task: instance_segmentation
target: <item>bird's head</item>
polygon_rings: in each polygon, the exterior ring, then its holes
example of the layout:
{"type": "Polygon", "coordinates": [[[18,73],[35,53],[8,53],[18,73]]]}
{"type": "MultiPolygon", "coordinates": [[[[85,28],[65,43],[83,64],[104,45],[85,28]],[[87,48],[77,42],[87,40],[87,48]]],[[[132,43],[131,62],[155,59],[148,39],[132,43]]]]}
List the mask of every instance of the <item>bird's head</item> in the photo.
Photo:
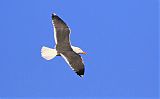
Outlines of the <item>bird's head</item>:
{"type": "Polygon", "coordinates": [[[83,51],[83,50],[78,47],[72,46],[73,51],[77,53],[78,54],[85,54],[87,53],[83,51]]]}

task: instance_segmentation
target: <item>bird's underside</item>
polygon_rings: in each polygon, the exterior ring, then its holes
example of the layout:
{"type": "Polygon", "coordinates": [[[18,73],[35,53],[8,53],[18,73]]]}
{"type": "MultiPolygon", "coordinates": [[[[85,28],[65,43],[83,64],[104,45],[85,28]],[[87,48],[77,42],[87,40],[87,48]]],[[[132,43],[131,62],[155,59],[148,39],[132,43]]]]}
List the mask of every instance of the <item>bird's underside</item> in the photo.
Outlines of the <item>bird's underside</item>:
{"type": "MultiPolygon", "coordinates": [[[[42,53],[42,57],[48,60],[49,60],[56,56],[62,56],[68,64],[72,69],[73,70],[81,77],[84,75],[84,64],[82,59],[80,55],[78,54],[80,54],[77,49],[78,49],[76,46],[74,50],[73,48],[75,47],[71,47],[70,40],[70,30],[66,23],[59,17],[56,14],[52,14],[52,21],[54,28],[54,37],[56,45],[56,49],[46,48],[48,47],[43,47],[41,51],[42,53]],[[48,54],[49,51],[47,50],[50,50],[50,53],[48,54]],[[55,54],[53,55],[51,57],[51,54],[55,54]]],[[[83,53],[85,52],[80,52],[83,53]]]]}

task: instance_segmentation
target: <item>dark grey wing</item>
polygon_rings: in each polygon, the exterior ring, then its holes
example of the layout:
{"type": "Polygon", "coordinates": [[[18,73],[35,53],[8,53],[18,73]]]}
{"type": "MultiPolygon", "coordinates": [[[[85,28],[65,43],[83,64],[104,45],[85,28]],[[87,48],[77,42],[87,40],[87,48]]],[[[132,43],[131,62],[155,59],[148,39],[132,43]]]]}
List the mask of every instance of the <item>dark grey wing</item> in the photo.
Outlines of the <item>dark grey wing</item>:
{"type": "Polygon", "coordinates": [[[70,30],[66,23],[59,17],[55,14],[52,14],[52,22],[54,26],[54,35],[56,46],[56,50],[60,52],[67,50],[71,50],[70,39],[70,30]]]}
{"type": "Polygon", "coordinates": [[[77,73],[77,76],[78,74],[81,78],[84,74],[84,69],[85,71],[84,66],[84,64],[82,59],[80,55],[72,51],[67,51],[59,54],[62,56],[72,69],[73,70],[77,73]]]}

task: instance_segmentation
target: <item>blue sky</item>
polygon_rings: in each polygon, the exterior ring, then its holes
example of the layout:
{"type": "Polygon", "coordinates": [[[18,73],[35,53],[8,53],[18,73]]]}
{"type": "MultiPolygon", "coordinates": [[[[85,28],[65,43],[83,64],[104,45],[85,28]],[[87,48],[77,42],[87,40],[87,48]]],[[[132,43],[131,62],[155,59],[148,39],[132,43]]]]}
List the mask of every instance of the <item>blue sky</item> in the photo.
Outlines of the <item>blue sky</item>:
{"type": "Polygon", "coordinates": [[[10,98],[17,97],[26,97],[65,98],[79,98],[105,98],[111,99],[115,98],[119,99],[138,98],[145,98],[147,97],[152,99],[158,97],[158,0],[83,0],[79,1],[75,0],[66,1],[56,0],[0,0],[0,34],[1,32],[0,41],[0,48],[1,54],[0,61],[0,97],[6,97],[10,98]],[[87,55],[82,55],[85,62],[86,69],[84,78],[80,78],[71,70],[67,64],[61,57],[57,57],[50,61],[47,61],[42,58],[40,54],[40,50],[42,46],[54,47],[55,43],[53,37],[53,29],[51,21],[51,15],[53,11],[58,15],[70,26],[72,31],[71,36],[72,45],[78,46],[88,53],[87,55]]]}

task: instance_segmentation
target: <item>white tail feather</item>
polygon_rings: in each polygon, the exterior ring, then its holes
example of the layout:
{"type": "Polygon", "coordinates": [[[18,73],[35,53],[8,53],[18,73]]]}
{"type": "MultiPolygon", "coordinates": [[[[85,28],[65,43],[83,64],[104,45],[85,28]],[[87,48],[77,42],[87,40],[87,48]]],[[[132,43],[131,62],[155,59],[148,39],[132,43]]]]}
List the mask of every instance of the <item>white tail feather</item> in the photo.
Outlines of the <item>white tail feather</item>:
{"type": "Polygon", "coordinates": [[[41,50],[41,55],[44,59],[49,60],[53,59],[57,54],[57,53],[56,49],[54,49],[43,46],[41,50]]]}

